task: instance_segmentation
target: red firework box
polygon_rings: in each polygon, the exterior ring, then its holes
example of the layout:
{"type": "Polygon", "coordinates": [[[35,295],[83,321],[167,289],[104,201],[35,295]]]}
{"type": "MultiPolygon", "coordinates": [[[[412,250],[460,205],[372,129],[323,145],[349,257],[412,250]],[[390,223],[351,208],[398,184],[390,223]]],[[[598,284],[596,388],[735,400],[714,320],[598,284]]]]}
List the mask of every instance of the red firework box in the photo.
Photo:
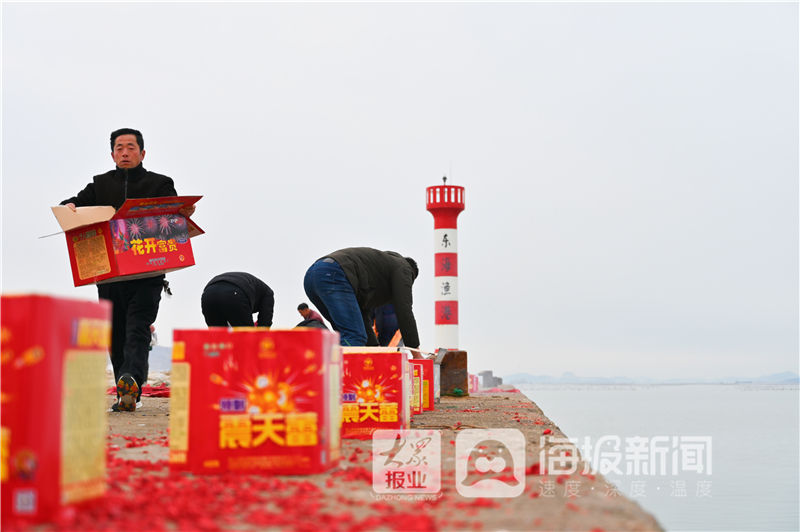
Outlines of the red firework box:
{"type": "Polygon", "coordinates": [[[170,419],[170,464],[173,469],[202,473],[230,471],[284,474],[310,474],[326,471],[338,463],[341,450],[341,356],[337,333],[321,329],[268,330],[263,328],[210,328],[206,330],[174,330],[170,419]]]}
{"type": "Polygon", "coordinates": [[[0,384],[2,395],[2,453],[1,482],[2,528],[20,526],[22,522],[42,522],[55,517],[62,508],[103,496],[106,490],[106,464],[107,408],[105,371],[109,345],[111,307],[108,302],[94,302],[35,295],[3,295],[0,304],[2,319],[2,377],[0,384]]]}
{"type": "Polygon", "coordinates": [[[376,429],[408,429],[410,425],[410,392],[411,388],[410,367],[406,353],[399,351],[395,348],[361,347],[343,347],[342,405],[342,438],[368,439],[376,429]]]}
{"type": "Polygon", "coordinates": [[[151,277],[190,266],[195,265],[190,238],[204,233],[192,220],[181,215],[178,211],[197,202],[203,196],[180,196],[170,197],[128,199],[116,213],[111,206],[78,207],[75,212],[65,206],[51,207],[66,236],[70,262],[75,286],[138,278],[151,277]]]}
{"type": "Polygon", "coordinates": [[[422,406],[423,402],[422,395],[422,379],[423,369],[421,364],[416,360],[409,360],[411,371],[411,394],[410,399],[411,413],[414,415],[422,413],[422,406]]]}
{"type": "Polygon", "coordinates": [[[421,365],[422,373],[421,378],[422,376],[422,411],[430,411],[434,410],[434,363],[433,359],[424,359],[415,359],[414,362],[421,365]]]}
{"type": "Polygon", "coordinates": [[[468,374],[469,384],[469,390],[468,390],[470,394],[479,392],[479,376],[472,374],[468,374]]]}

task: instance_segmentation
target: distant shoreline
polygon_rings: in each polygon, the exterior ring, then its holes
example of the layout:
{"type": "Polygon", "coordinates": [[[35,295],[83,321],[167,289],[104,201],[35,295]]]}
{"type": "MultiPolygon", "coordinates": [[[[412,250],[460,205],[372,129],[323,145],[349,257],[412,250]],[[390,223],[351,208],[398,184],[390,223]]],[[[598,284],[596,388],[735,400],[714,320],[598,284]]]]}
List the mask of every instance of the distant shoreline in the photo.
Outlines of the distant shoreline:
{"type": "Polygon", "coordinates": [[[539,386],[544,387],[564,386],[577,387],[637,387],[660,386],[707,386],[711,385],[720,386],[739,386],[776,387],[789,387],[800,388],[800,382],[766,382],[744,381],[698,381],[676,382],[665,382],[653,381],[651,382],[517,382],[512,385],[518,387],[520,386],[533,387],[539,386]]]}
{"type": "Polygon", "coordinates": [[[518,385],[524,384],[531,385],[559,385],[563,384],[582,385],[692,385],[719,384],[788,385],[800,385],[800,375],[791,371],[787,371],[756,377],[747,377],[739,376],[708,378],[697,378],[693,377],[681,378],[658,379],[642,377],[638,378],[621,376],[607,377],[581,377],[570,372],[564,373],[560,378],[547,375],[533,375],[525,373],[518,373],[502,377],[503,384],[518,385]]]}

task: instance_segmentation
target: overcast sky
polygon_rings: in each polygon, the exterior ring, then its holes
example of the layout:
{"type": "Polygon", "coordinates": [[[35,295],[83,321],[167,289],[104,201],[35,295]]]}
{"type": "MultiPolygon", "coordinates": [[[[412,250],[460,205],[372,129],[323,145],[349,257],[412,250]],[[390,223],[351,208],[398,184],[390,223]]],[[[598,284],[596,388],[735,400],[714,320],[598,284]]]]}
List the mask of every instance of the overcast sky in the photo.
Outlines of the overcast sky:
{"type": "Polygon", "coordinates": [[[466,189],[466,209],[459,219],[460,347],[468,351],[471,372],[515,373],[674,377],[755,376],[798,368],[798,3],[755,4],[460,4],[39,4],[2,3],[2,292],[34,292],[95,300],[95,287],[73,288],[64,237],[36,238],[60,229],[48,207],[76,193],[95,175],[113,168],[107,137],[112,129],[131,126],[145,133],[146,168],[174,177],[178,193],[204,195],[193,218],[207,233],[193,240],[197,266],[168,275],[175,296],[163,300],[156,325],[162,344],[171,344],[172,328],[201,328],[200,295],[206,282],[221,271],[244,270],[259,276],[276,291],[275,327],[291,327],[301,320],[295,306],[304,300],[303,275],[316,258],[341,247],[369,246],[414,256],[421,266],[413,297],[422,346],[433,350],[433,221],[425,209],[425,187],[441,183],[443,174],[466,189]]]}

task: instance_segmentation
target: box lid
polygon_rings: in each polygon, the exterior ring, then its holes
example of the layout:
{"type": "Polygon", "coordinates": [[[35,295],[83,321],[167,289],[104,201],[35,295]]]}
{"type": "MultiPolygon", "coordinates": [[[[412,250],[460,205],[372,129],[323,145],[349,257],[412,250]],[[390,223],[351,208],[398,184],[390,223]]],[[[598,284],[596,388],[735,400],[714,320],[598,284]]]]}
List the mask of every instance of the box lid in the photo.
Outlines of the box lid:
{"type": "Polygon", "coordinates": [[[63,231],[67,231],[79,227],[109,220],[114,216],[115,212],[114,208],[110,206],[99,206],[79,207],[73,212],[69,207],[62,205],[50,207],[63,231]]]}
{"type": "Polygon", "coordinates": [[[203,196],[176,196],[172,197],[140,198],[128,198],[112,218],[113,219],[150,216],[154,216],[177,213],[181,209],[194,204],[203,196]]]}
{"type": "MultiPolygon", "coordinates": [[[[114,219],[175,214],[184,207],[195,204],[203,196],[174,196],[172,197],[142,198],[128,198],[117,212],[112,206],[97,206],[77,207],[75,211],[66,206],[53,206],[51,209],[63,231],[67,231],[77,228],[114,219]]],[[[205,233],[190,218],[186,218],[190,238],[205,233]]]]}

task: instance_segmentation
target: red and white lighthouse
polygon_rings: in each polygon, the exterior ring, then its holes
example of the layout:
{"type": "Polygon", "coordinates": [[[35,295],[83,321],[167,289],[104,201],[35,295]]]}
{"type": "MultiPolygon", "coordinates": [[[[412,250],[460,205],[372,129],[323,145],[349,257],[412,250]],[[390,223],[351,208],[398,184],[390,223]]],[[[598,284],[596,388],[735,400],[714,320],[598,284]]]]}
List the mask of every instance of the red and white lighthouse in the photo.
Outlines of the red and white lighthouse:
{"type": "Polygon", "coordinates": [[[434,216],[434,257],[435,261],[434,286],[435,316],[435,339],[437,348],[458,349],[458,287],[457,216],[465,209],[464,187],[447,185],[445,176],[442,185],[426,187],[426,208],[434,216]]]}

